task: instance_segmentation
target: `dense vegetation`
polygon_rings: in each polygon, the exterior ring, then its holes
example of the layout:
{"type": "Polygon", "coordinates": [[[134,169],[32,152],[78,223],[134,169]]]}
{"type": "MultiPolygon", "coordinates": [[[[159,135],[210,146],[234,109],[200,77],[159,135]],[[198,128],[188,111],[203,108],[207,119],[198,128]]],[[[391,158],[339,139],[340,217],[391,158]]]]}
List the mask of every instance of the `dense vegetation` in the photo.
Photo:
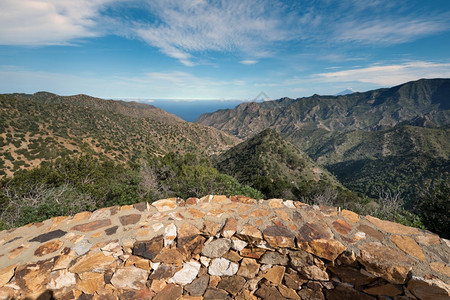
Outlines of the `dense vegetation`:
{"type": "Polygon", "coordinates": [[[216,160],[216,166],[220,171],[233,176],[243,184],[247,184],[262,192],[266,198],[278,198],[291,199],[311,204],[335,206],[352,210],[361,214],[368,214],[412,226],[423,227],[419,217],[405,209],[405,203],[399,193],[389,189],[383,190],[381,185],[375,187],[377,192],[369,197],[361,193],[357,194],[342,186],[337,179],[326,170],[320,167],[315,163],[304,153],[295,146],[287,141],[272,129],[267,129],[257,135],[222,154],[216,160]]]}
{"type": "Polygon", "coordinates": [[[185,198],[210,194],[245,195],[256,198],[261,198],[262,194],[251,187],[239,184],[237,180],[227,175],[221,173],[211,166],[209,162],[192,154],[180,155],[170,153],[165,156],[151,158],[142,165],[127,166],[122,164],[114,163],[110,159],[100,160],[91,156],[82,156],[78,158],[59,159],[52,163],[43,163],[40,167],[29,170],[21,170],[12,178],[3,179],[0,183],[0,228],[4,229],[13,226],[19,226],[32,222],[38,222],[55,216],[66,215],[72,215],[81,211],[90,211],[107,206],[132,204],[144,201],[152,202],[157,199],[169,197],[178,197],[185,198]]]}

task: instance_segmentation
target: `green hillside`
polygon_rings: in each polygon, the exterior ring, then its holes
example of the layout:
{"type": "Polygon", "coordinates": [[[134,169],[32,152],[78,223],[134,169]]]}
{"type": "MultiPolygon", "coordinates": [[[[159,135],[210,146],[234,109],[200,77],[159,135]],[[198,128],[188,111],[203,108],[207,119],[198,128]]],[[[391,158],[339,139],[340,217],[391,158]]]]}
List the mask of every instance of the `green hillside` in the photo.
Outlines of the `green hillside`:
{"type": "Polygon", "coordinates": [[[226,150],[238,143],[239,139],[218,130],[198,124],[188,123],[171,114],[150,105],[100,99],[82,95],[65,97],[42,92],[31,95],[21,94],[0,94],[0,176],[11,176],[19,169],[28,169],[39,166],[43,161],[50,161],[59,158],[82,154],[88,154],[101,158],[107,158],[119,162],[135,162],[141,159],[170,152],[197,153],[209,156],[226,150]]]}

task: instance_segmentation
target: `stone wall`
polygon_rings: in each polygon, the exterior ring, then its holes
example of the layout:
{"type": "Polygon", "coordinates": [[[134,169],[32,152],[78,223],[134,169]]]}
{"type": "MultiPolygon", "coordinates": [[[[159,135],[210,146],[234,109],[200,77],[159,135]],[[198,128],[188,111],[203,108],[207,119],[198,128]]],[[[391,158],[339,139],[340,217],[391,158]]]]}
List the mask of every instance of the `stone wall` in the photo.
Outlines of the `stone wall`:
{"type": "Polygon", "coordinates": [[[200,199],[163,199],[150,204],[144,203],[128,206],[104,208],[91,213],[83,212],[71,217],[58,217],[39,223],[0,232],[0,299],[75,299],[313,299],[450,299],[450,242],[428,232],[367,216],[360,216],[350,211],[324,206],[313,206],[282,199],[256,200],[245,197],[206,196],[200,199]]]}

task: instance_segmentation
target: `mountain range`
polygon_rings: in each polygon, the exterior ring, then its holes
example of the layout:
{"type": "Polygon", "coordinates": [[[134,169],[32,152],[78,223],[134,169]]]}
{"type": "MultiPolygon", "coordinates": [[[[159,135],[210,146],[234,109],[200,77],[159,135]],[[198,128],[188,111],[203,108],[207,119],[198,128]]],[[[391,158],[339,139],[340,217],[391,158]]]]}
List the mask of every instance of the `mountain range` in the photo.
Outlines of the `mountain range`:
{"type": "Polygon", "coordinates": [[[440,177],[448,178],[450,146],[450,79],[423,79],[390,88],[386,88],[360,93],[337,96],[314,96],[295,99],[286,98],[260,103],[244,103],[233,109],[228,109],[202,115],[196,122],[205,125],[214,127],[243,139],[247,139],[268,128],[274,129],[293,144],[306,153],[317,163],[333,172],[344,185],[373,196],[377,195],[379,189],[401,190],[405,195],[411,195],[412,184],[422,183],[440,177]]]}
{"type": "Polygon", "coordinates": [[[422,226],[415,216],[401,209],[419,207],[422,218],[431,217],[425,226],[443,234],[450,219],[441,213],[450,210],[448,198],[450,166],[450,79],[423,79],[393,87],[336,96],[315,95],[298,99],[284,98],[271,101],[242,103],[233,109],[224,109],[201,115],[195,123],[190,123],[151,105],[133,102],[105,100],[84,95],[60,96],[45,92],[31,94],[0,94],[0,177],[0,201],[5,208],[0,210],[0,215],[8,214],[10,221],[0,225],[8,227],[21,215],[20,224],[41,219],[40,211],[51,217],[66,211],[76,212],[80,207],[72,207],[73,199],[82,199],[84,209],[98,208],[103,205],[130,204],[136,201],[152,201],[156,197],[189,197],[197,192],[214,193],[216,189],[224,193],[241,193],[251,197],[286,198],[318,204],[334,205],[415,226],[422,226]],[[39,190],[36,207],[26,207],[29,197],[35,197],[36,191],[27,192],[24,186],[39,190]],[[75,179],[65,174],[61,170],[76,172],[75,179]],[[54,197],[67,194],[68,198],[62,202],[54,197]],[[11,194],[11,187],[16,186],[16,193],[11,194]],[[60,210],[51,210],[56,205],[60,210]]]}

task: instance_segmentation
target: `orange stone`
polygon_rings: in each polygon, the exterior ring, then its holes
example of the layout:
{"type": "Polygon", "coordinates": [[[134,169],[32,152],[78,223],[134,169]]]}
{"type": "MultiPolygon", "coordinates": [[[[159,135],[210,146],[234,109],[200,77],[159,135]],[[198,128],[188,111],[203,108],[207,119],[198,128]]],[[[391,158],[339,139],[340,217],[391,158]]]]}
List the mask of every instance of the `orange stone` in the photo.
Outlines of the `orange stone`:
{"type": "Polygon", "coordinates": [[[212,210],[211,208],[207,214],[208,216],[212,216],[218,218],[220,218],[225,212],[225,211],[219,208],[212,208],[212,210]]]}
{"type": "Polygon", "coordinates": [[[55,241],[51,241],[44,244],[40,246],[35,250],[34,255],[39,257],[44,256],[50,253],[52,253],[60,249],[63,244],[61,241],[57,240],[55,241]]]}
{"type": "Polygon", "coordinates": [[[217,223],[207,220],[205,220],[203,224],[203,227],[202,232],[210,236],[214,236],[219,232],[221,225],[217,223]]]}
{"type": "Polygon", "coordinates": [[[178,241],[192,238],[193,237],[200,234],[201,233],[198,229],[197,227],[190,223],[184,223],[182,226],[178,227],[178,241]]]}
{"type": "Polygon", "coordinates": [[[280,290],[281,295],[288,299],[300,300],[301,299],[295,291],[296,290],[287,287],[283,285],[277,285],[279,292],[280,290]]]}
{"type": "Polygon", "coordinates": [[[112,263],[115,262],[115,258],[112,256],[106,256],[101,252],[97,252],[93,253],[91,252],[77,259],[76,263],[70,267],[69,271],[73,273],[81,273],[99,269],[101,270],[103,269],[112,263]]]}
{"type": "Polygon", "coordinates": [[[245,225],[244,225],[242,229],[239,233],[238,237],[246,241],[251,243],[252,242],[258,241],[262,239],[262,235],[260,231],[257,227],[252,225],[247,224],[245,225]]]}
{"type": "Polygon", "coordinates": [[[214,203],[226,203],[230,201],[230,199],[224,195],[214,195],[211,202],[214,203]]]}
{"type": "Polygon", "coordinates": [[[332,239],[317,239],[307,242],[298,242],[298,246],[303,250],[310,253],[333,262],[339,255],[347,249],[343,244],[336,240],[332,239]]]}
{"type": "Polygon", "coordinates": [[[236,232],[237,228],[237,224],[238,220],[233,218],[228,218],[222,230],[222,235],[226,238],[231,238],[236,232]]]}
{"type": "Polygon", "coordinates": [[[269,199],[268,201],[267,199],[270,208],[283,208],[283,199],[269,199]]]}
{"type": "Polygon", "coordinates": [[[343,215],[346,219],[352,223],[354,223],[358,222],[359,218],[359,215],[353,212],[348,210],[344,209],[341,211],[341,215],[343,215]]]}
{"type": "Polygon", "coordinates": [[[409,272],[412,268],[413,260],[408,257],[401,252],[388,247],[378,242],[371,242],[359,246],[361,253],[358,261],[365,267],[368,272],[378,277],[381,277],[394,284],[402,284],[404,283],[409,272]]]}
{"type": "Polygon", "coordinates": [[[103,233],[102,231],[95,233],[91,235],[92,238],[96,238],[101,236],[103,233]]]}
{"type": "Polygon", "coordinates": [[[138,256],[131,255],[126,261],[125,264],[126,267],[130,266],[134,266],[138,268],[146,270],[150,270],[152,269],[151,267],[150,260],[142,258],[138,256]]]}
{"type": "Polygon", "coordinates": [[[269,281],[276,285],[280,285],[284,276],[285,271],[285,267],[279,266],[274,266],[268,270],[264,273],[263,278],[265,278],[269,281]]]}
{"type": "Polygon", "coordinates": [[[19,264],[13,264],[13,265],[0,269],[0,287],[2,287],[9,282],[12,277],[13,277],[14,273],[15,270],[18,265],[19,264]]]}
{"type": "Polygon", "coordinates": [[[49,227],[48,231],[50,231],[57,227],[57,225],[58,225],[69,217],[65,216],[57,216],[59,217],[55,217],[51,218],[51,220],[53,223],[53,225],[49,227]]]}
{"type": "Polygon", "coordinates": [[[432,269],[438,272],[439,273],[444,274],[449,277],[450,277],[450,266],[446,264],[439,262],[432,262],[430,265],[432,269]]]}
{"type": "Polygon", "coordinates": [[[75,222],[81,221],[85,220],[89,218],[91,214],[91,212],[90,212],[84,211],[86,212],[81,212],[76,214],[73,218],[72,220],[75,222]]]}
{"type": "Polygon", "coordinates": [[[240,251],[240,255],[244,257],[246,257],[258,259],[266,252],[264,249],[258,248],[245,248],[240,251]]]}
{"type": "Polygon", "coordinates": [[[265,222],[261,219],[259,219],[253,222],[258,226],[260,226],[265,222]]]}
{"type": "Polygon", "coordinates": [[[332,224],[335,230],[340,233],[344,235],[348,235],[352,228],[347,222],[341,219],[339,219],[332,223],[332,224]]]}
{"type": "Polygon", "coordinates": [[[418,234],[420,233],[418,229],[417,228],[409,227],[396,223],[379,219],[366,214],[366,220],[367,220],[378,227],[380,229],[389,233],[396,234],[418,234]]]}
{"type": "Polygon", "coordinates": [[[399,249],[406,253],[419,259],[424,261],[425,257],[423,252],[421,248],[411,237],[405,236],[396,235],[392,235],[390,238],[393,243],[396,244],[399,249]]]}
{"type": "Polygon", "coordinates": [[[76,252],[71,249],[67,247],[65,247],[60,251],[58,256],[55,257],[55,261],[54,266],[52,270],[53,271],[64,269],[67,269],[72,261],[76,256],[76,252]]]}
{"type": "Polygon", "coordinates": [[[403,289],[402,289],[398,286],[396,286],[392,284],[383,284],[385,285],[377,286],[365,289],[364,292],[373,295],[383,295],[392,297],[403,294],[403,289]]]}
{"type": "Polygon", "coordinates": [[[278,217],[282,219],[283,220],[288,221],[290,220],[289,216],[285,210],[283,210],[279,209],[275,211],[277,216],[278,217]]]}
{"type": "Polygon", "coordinates": [[[205,216],[205,213],[202,212],[196,209],[192,208],[188,208],[189,213],[195,218],[201,218],[205,216]]]}
{"type": "Polygon", "coordinates": [[[269,215],[270,213],[270,211],[266,209],[255,209],[257,210],[253,210],[250,214],[251,217],[264,217],[269,215]]]}
{"type": "Polygon", "coordinates": [[[105,284],[104,279],[104,274],[101,273],[85,272],[77,275],[79,279],[78,279],[76,284],[76,288],[87,294],[92,294],[96,291],[104,287],[105,284]]]}
{"type": "Polygon", "coordinates": [[[234,211],[237,207],[238,209],[239,204],[237,203],[225,203],[227,204],[223,204],[222,207],[225,210],[230,211],[234,211]]]}

